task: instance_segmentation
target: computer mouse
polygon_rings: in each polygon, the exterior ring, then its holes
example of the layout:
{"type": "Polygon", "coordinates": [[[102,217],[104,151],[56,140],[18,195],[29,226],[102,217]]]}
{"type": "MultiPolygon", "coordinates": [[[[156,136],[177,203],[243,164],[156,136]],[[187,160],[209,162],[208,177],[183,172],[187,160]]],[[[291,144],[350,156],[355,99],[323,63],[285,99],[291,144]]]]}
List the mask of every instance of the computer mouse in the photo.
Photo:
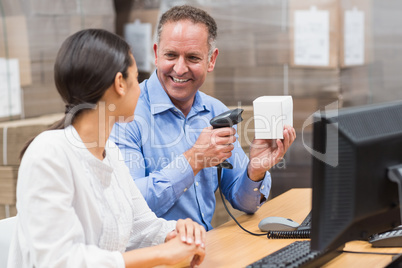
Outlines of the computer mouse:
{"type": "Polygon", "coordinates": [[[273,231],[292,231],[296,230],[299,225],[298,223],[290,219],[284,218],[285,217],[280,217],[270,216],[272,217],[268,217],[261,220],[258,226],[261,231],[266,231],[264,232],[273,231]]]}

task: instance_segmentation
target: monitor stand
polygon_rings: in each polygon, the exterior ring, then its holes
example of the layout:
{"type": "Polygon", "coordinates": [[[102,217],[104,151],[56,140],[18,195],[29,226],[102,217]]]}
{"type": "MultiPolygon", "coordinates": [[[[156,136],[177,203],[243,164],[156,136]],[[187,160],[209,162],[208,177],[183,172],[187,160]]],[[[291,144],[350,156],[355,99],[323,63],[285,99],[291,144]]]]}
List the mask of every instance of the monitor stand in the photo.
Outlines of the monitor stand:
{"type": "Polygon", "coordinates": [[[343,253],[344,248],[344,244],[335,249],[330,249],[323,252],[320,255],[315,258],[310,260],[305,263],[302,264],[298,267],[305,268],[310,268],[321,267],[325,264],[329,262],[343,253]]]}
{"type": "Polygon", "coordinates": [[[400,210],[401,223],[399,224],[402,224],[402,164],[400,164],[398,165],[392,166],[388,168],[388,178],[392,181],[397,183],[398,185],[399,202],[400,210]]]}

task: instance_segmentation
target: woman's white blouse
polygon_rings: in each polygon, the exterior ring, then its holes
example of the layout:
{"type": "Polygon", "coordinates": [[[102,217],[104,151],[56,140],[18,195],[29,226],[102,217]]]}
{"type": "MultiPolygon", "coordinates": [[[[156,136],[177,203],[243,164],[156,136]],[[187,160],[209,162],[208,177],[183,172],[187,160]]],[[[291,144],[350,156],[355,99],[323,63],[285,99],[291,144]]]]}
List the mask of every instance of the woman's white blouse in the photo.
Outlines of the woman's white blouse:
{"type": "MultiPolygon", "coordinates": [[[[24,156],[19,169],[17,189],[17,224],[9,255],[8,267],[125,267],[121,253],[131,249],[145,247],[163,243],[167,233],[175,228],[176,221],[167,221],[156,217],[150,209],[132,179],[117,146],[112,142],[107,142],[105,158],[102,162],[90,153],[74,128],[70,126],[63,130],[54,130],[43,132],[30,145],[24,156]]],[[[95,142],[86,146],[98,146],[95,142]]]]}

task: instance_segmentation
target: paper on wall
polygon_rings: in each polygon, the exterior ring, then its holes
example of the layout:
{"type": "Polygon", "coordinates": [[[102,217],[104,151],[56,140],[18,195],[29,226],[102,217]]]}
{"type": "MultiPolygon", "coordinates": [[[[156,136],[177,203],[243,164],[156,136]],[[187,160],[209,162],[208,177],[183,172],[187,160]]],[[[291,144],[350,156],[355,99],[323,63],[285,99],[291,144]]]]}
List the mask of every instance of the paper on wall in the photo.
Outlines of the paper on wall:
{"type": "Polygon", "coordinates": [[[133,54],[139,71],[150,72],[151,70],[151,51],[152,43],[151,45],[152,35],[152,27],[151,23],[141,23],[138,19],[133,23],[129,23],[124,26],[124,37],[126,41],[130,44],[131,48],[133,54]]]}
{"type": "Polygon", "coordinates": [[[19,64],[18,59],[10,59],[0,58],[0,117],[4,117],[17,115],[21,114],[21,90],[20,83],[19,64]]]}
{"type": "Polygon", "coordinates": [[[317,10],[315,6],[311,6],[310,10],[299,10],[295,11],[294,16],[294,62],[296,65],[317,66],[328,66],[329,64],[330,39],[329,26],[329,11],[325,10],[317,10]]]}
{"type": "Polygon", "coordinates": [[[362,11],[358,11],[356,7],[352,10],[346,10],[344,16],[344,61],[345,65],[360,65],[364,64],[365,49],[364,45],[365,39],[364,19],[365,21],[364,12],[362,11]]]}

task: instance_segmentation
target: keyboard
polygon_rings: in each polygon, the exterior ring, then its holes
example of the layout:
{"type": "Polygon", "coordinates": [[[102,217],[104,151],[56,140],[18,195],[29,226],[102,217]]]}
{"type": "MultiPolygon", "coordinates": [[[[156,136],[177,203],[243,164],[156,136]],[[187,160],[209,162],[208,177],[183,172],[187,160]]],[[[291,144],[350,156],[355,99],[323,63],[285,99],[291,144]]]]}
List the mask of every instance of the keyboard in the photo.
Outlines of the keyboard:
{"type": "Polygon", "coordinates": [[[304,241],[297,241],[247,266],[247,268],[274,268],[285,267],[290,268],[301,267],[305,265],[312,267],[317,267],[322,265],[342,253],[341,251],[334,251],[322,253],[318,251],[310,251],[310,240],[304,241]]]}
{"type": "Polygon", "coordinates": [[[310,259],[314,259],[320,253],[316,252],[310,252],[310,241],[297,241],[267,256],[246,267],[249,268],[254,268],[259,267],[263,268],[284,267],[299,267],[310,259]]]}

